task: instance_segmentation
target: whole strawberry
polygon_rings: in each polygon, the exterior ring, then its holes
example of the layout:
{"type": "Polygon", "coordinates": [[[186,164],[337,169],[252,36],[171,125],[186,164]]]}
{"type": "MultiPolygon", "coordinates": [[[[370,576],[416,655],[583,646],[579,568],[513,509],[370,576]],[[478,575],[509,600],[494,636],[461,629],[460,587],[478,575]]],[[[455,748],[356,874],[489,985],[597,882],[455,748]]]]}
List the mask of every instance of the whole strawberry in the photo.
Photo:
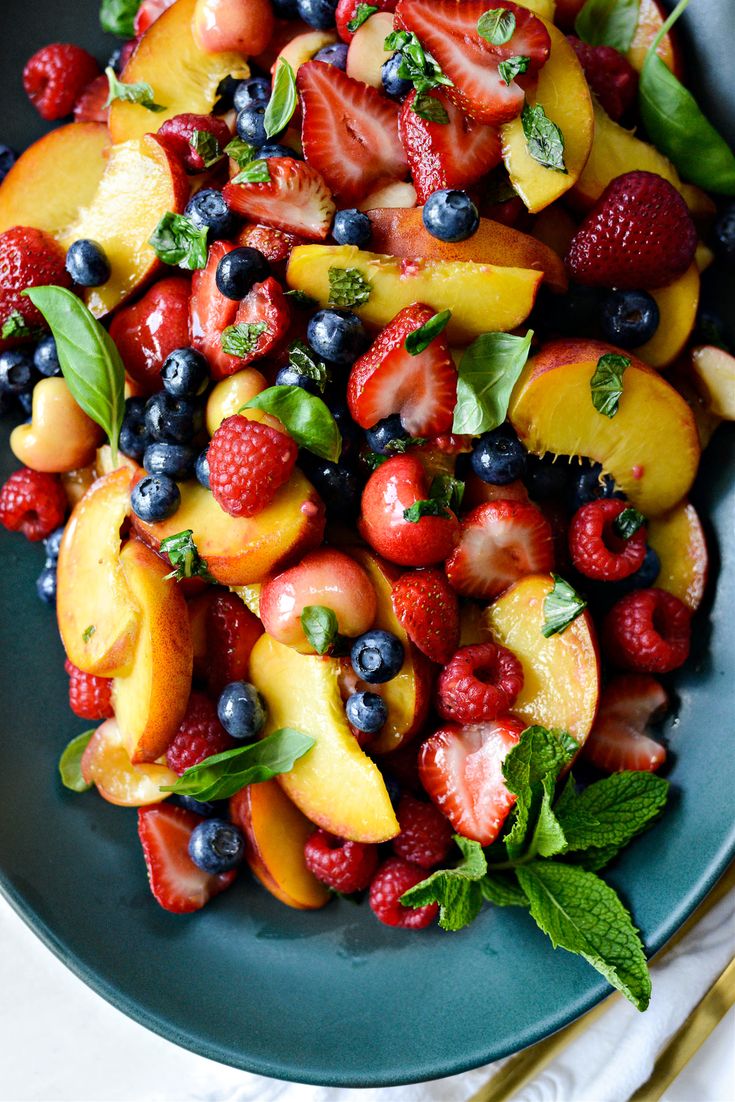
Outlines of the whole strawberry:
{"type": "MultiPolygon", "coordinates": [[[[46,324],[41,314],[21,292],[28,287],[52,284],[71,287],[71,279],[65,268],[65,252],[51,235],[41,230],[30,227],[16,226],[0,234],[0,328],[12,313],[19,312],[29,327],[38,327],[46,324]]],[[[0,340],[0,349],[5,344],[0,340]]]]}
{"type": "Polygon", "coordinates": [[[631,289],[647,289],[665,286],[683,274],[693,261],[697,244],[697,232],[684,200],[672,184],[657,174],[643,171],[634,171],[617,177],[609,184],[572,239],[565,261],[569,274],[576,282],[587,285],[631,289]]]}
{"type": "Polygon", "coordinates": [[[291,437],[269,426],[246,418],[238,414],[224,420],[213,436],[208,449],[211,488],[216,501],[224,511],[233,516],[252,516],[265,508],[273,499],[277,491],[289,478],[295,465],[298,449],[291,437]]]}
{"type": "Polygon", "coordinates": [[[450,586],[443,571],[436,569],[426,569],[404,573],[393,586],[392,595],[393,608],[397,619],[415,645],[433,661],[442,664],[446,663],[454,653],[459,643],[460,626],[458,598],[450,586]]]}

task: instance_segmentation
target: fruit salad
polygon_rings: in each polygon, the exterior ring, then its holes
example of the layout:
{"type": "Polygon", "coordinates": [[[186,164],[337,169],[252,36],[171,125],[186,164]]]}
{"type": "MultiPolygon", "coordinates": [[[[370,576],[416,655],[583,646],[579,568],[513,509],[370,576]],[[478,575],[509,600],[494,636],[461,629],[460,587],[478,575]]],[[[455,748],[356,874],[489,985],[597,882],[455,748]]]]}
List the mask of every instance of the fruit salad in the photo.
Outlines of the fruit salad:
{"type": "Polygon", "coordinates": [[[460,929],[496,906],[514,906],[562,948],[582,955],[642,1010],[651,994],[643,947],[626,908],[602,875],[619,851],[660,816],[667,798],[665,739],[654,726],[670,709],[670,674],[685,664],[707,579],[708,545],[690,494],[706,443],[722,420],[735,420],[735,363],[718,317],[700,306],[700,273],[735,256],[735,158],[687,89],[676,23],[688,0],[667,17],[657,0],[337,0],[102,0],[101,26],[120,41],[105,67],[76,44],[46,44],[25,63],[24,89],[42,117],[60,124],[20,154],[0,145],[0,411],[16,421],[9,445],[19,465],[0,491],[0,523],[47,550],[37,596],[54,610],[66,654],[70,710],[89,726],[60,753],[62,784],[137,812],[141,854],[156,904],[177,915],[198,910],[226,889],[247,898],[264,889],[287,907],[318,910],[342,895],[363,901],[378,922],[400,930],[460,929]]]}

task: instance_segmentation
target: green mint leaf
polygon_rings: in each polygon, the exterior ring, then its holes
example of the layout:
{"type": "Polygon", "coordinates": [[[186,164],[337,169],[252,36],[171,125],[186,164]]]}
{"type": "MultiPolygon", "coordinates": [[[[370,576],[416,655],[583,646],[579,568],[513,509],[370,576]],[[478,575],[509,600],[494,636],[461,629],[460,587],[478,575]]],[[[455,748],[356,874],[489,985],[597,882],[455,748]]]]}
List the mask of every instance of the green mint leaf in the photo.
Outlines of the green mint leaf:
{"type": "Polygon", "coordinates": [[[62,783],[67,789],[79,793],[89,790],[93,786],[84,780],[81,770],[81,761],[83,754],[95,731],[93,729],[77,736],[70,741],[61,754],[58,765],[60,775],[62,783]]]}
{"type": "Polygon", "coordinates": [[[3,324],[0,335],[3,340],[14,338],[25,338],[33,335],[33,331],[19,311],[13,310],[8,316],[3,324]]]}
{"type": "Polygon", "coordinates": [[[297,105],[296,77],[293,69],[285,58],[281,58],[273,82],[271,95],[263,118],[266,135],[269,139],[281,133],[286,128],[292,117],[297,105]]]}
{"type": "Polygon", "coordinates": [[[519,886],[513,873],[490,872],[480,883],[481,892],[485,900],[497,906],[517,906],[528,907],[528,901],[524,893],[519,886]]]}
{"type": "Polygon", "coordinates": [[[271,180],[267,159],[255,159],[250,162],[233,178],[232,183],[238,184],[245,183],[249,184],[256,183],[269,183],[271,180]]]}
{"type": "Polygon", "coordinates": [[[528,359],[533,333],[530,329],[524,338],[506,333],[485,333],[478,337],[463,354],[458,368],[457,400],[453,417],[452,433],[478,435],[497,427],[505,421],[512,391],[528,359]]]}
{"type": "Polygon", "coordinates": [[[630,539],[642,526],[646,524],[646,517],[633,507],[626,507],[613,522],[613,530],[616,535],[625,540],[630,539]]]}
{"type": "Polygon", "coordinates": [[[642,945],[628,912],[612,888],[592,873],[576,866],[550,861],[537,861],[515,869],[520,885],[528,899],[531,914],[541,930],[549,936],[553,946],[581,955],[640,1010],[644,1010],[650,1001],[651,984],[642,945]]]}
{"type": "Polygon", "coordinates": [[[68,289],[51,285],[29,288],[23,292],[44,317],[55,340],[61,370],[73,398],[88,416],[104,429],[110,443],[113,464],[117,463],[119,435],[124,413],[124,395],[125,369],[117,348],[107,331],[93,316],[81,300],[68,289]]]}
{"type": "Polygon", "coordinates": [[[331,608],[319,605],[308,605],[301,612],[300,621],[307,639],[318,655],[322,655],[329,651],[336,639],[338,632],[338,625],[337,616],[331,608]]]}
{"type": "Polygon", "coordinates": [[[444,106],[436,97],[425,91],[417,93],[415,98],[411,106],[412,111],[420,117],[427,121],[439,124],[449,124],[449,116],[444,106]]]}
{"type": "Polygon", "coordinates": [[[555,782],[560,772],[572,759],[578,748],[577,743],[565,732],[548,729],[535,724],[523,731],[518,742],[506,756],[501,767],[508,790],[516,796],[513,825],[504,839],[509,859],[516,860],[525,852],[533,854],[540,852],[548,856],[563,850],[566,844],[561,829],[551,808],[555,782]]]}
{"type": "Polygon", "coordinates": [[[298,307],[310,309],[318,305],[317,300],[302,290],[298,289],[291,289],[285,292],[285,295],[291,298],[298,307]]]}
{"type": "Polygon", "coordinates": [[[521,115],[522,126],[529,154],[543,166],[567,174],[564,160],[564,137],[559,127],[548,117],[541,105],[530,106],[526,102],[521,115]]]}
{"type": "Polygon", "coordinates": [[[158,257],[163,263],[191,271],[206,268],[207,258],[207,229],[197,226],[191,219],[184,215],[167,212],[160,220],[149,239],[149,243],[158,257]]]}
{"type": "Polygon", "coordinates": [[[255,159],[256,155],[256,147],[239,138],[233,138],[225,147],[224,151],[241,169],[255,159]]]}
{"type": "Polygon", "coordinates": [[[108,97],[104,105],[105,109],[117,100],[137,104],[154,113],[165,111],[166,107],[155,102],[153,89],[149,83],[141,82],[127,84],[118,79],[112,67],[108,66],[105,71],[108,80],[109,88],[108,97]]]}
{"type": "Polygon", "coordinates": [[[591,847],[582,851],[568,851],[565,855],[565,861],[577,865],[595,873],[607,865],[618,855],[623,846],[611,845],[606,847],[591,847]]]}
{"type": "Polygon", "coordinates": [[[590,385],[592,402],[596,410],[601,414],[611,419],[616,415],[619,407],[619,401],[623,393],[623,375],[626,369],[632,363],[628,356],[612,353],[607,353],[599,358],[595,371],[591,378],[590,385]]]}
{"type": "Polygon", "coordinates": [[[366,22],[369,17],[379,11],[378,7],[365,3],[358,3],[353,16],[347,25],[348,31],[353,34],[366,22]]]}
{"type": "Polygon", "coordinates": [[[551,857],[566,851],[568,843],[563,829],[552,807],[556,778],[547,775],[542,781],[542,797],[536,822],[528,851],[541,857],[551,857]]]}
{"type": "Polygon", "coordinates": [[[403,905],[416,908],[435,902],[440,904],[439,925],[446,930],[459,930],[474,920],[481,909],[483,896],[480,882],[486,874],[487,863],[480,844],[456,834],[453,838],[461,851],[462,859],[455,868],[436,871],[402,895],[400,901],[403,905]]]}
{"type": "Polygon", "coordinates": [[[618,849],[627,844],[659,815],[665,806],[669,789],[669,782],[648,772],[632,771],[616,773],[590,785],[580,793],[564,791],[564,800],[558,801],[555,810],[566,837],[569,851],[612,847],[618,849]]]}
{"type": "MultiPolygon", "coordinates": [[[[465,483],[447,474],[437,474],[432,480],[429,495],[431,499],[449,507],[456,512],[461,505],[465,489],[465,483]]],[[[421,440],[415,440],[414,443],[421,443],[421,440]]]]}
{"type": "Polygon", "coordinates": [[[267,324],[263,322],[255,322],[253,323],[239,323],[228,326],[222,333],[220,339],[221,348],[227,354],[240,357],[244,357],[250,354],[256,349],[259,339],[267,330],[267,324]]]}
{"type": "Polygon", "coordinates": [[[382,454],[371,452],[367,452],[362,456],[362,460],[369,469],[376,470],[386,462],[387,462],[390,456],[386,454],[382,454]]]}
{"type": "Polygon", "coordinates": [[[133,38],[135,17],[141,4],[142,0],[102,0],[99,15],[100,25],[105,32],[127,39],[133,38]]]}
{"type": "Polygon", "coordinates": [[[197,576],[214,583],[214,578],[210,575],[207,562],[200,556],[193,538],[193,530],[188,529],[164,538],[160,544],[160,550],[165,553],[174,569],[166,578],[180,580],[197,576]]]}
{"type": "Polygon", "coordinates": [[[445,503],[439,500],[433,499],[422,499],[413,502],[411,506],[404,509],[403,514],[404,519],[411,523],[418,523],[422,518],[427,516],[436,517],[449,517],[450,515],[445,503]]]}
{"type": "Polygon", "coordinates": [[[477,23],[477,31],[480,36],[492,44],[497,46],[506,44],[512,37],[516,28],[516,17],[509,9],[499,8],[488,10],[481,15],[477,23]]]}
{"type": "Polygon", "coordinates": [[[210,167],[222,158],[223,152],[215,135],[206,130],[195,130],[193,133],[189,143],[193,151],[201,157],[205,168],[210,167]]]}
{"type": "Polygon", "coordinates": [[[318,359],[310,348],[303,341],[297,340],[290,345],[288,356],[288,363],[298,370],[300,374],[314,381],[322,394],[329,380],[329,373],[324,362],[318,359]]]}
{"type": "Polygon", "coordinates": [[[330,267],[328,271],[329,289],[328,305],[342,307],[360,306],[368,301],[372,288],[371,283],[366,279],[358,268],[348,268],[330,267]]]}
{"type": "Polygon", "coordinates": [[[444,75],[436,60],[429,52],[425,51],[416,35],[405,31],[394,31],[385,38],[384,50],[401,52],[401,62],[396,73],[400,78],[411,81],[419,94],[441,85],[449,86],[454,83],[444,75]]]}
{"type": "Polygon", "coordinates": [[[625,54],[630,49],[638,22],[640,0],[587,0],[575,20],[575,31],[580,39],[592,46],[610,46],[625,54]]]}
{"type": "Polygon", "coordinates": [[[431,342],[444,330],[451,317],[451,310],[447,309],[433,316],[419,328],[408,334],[404,342],[406,350],[410,355],[415,356],[426,350],[431,342]]]}
{"type": "Polygon", "coordinates": [[[530,57],[521,55],[516,55],[498,63],[498,71],[502,80],[509,86],[515,77],[526,72],[530,64],[530,57]]]}
{"type": "Polygon", "coordinates": [[[324,459],[337,462],[341,454],[342,440],[339,429],[330,411],[321,398],[297,386],[280,385],[271,387],[253,397],[243,408],[259,408],[278,418],[296,443],[324,459]]]}
{"type": "Polygon", "coordinates": [[[89,642],[92,637],[96,631],[96,626],[93,624],[91,624],[86,627],[82,633],[82,639],[85,643],[89,642]]]}
{"type": "Polygon", "coordinates": [[[542,631],[543,637],[548,638],[555,634],[561,633],[587,608],[587,602],[559,575],[552,573],[554,584],[552,589],[544,599],[543,608],[545,620],[542,631]]]}

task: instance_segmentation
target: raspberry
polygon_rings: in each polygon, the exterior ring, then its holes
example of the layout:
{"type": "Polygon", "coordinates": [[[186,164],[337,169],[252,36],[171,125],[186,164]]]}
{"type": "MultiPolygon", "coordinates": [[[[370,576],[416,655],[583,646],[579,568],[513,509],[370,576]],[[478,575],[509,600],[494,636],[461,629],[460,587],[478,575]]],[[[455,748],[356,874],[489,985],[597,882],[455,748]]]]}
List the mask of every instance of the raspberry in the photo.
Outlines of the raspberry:
{"type": "Polygon", "coordinates": [[[14,472],[0,490],[0,524],[10,531],[20,531],[30,541],[36,542],[44,539],[63,523],[67,507],[67,496],[57,475],[21,468],[14,472]]]}
{"type": "Polygon", "coordinates": [[[83,89],[74,106],[74,122],[90,122],[107,123],[109,110],[105,105],[108,97],[109,85],[105,75],[100,75],[93,80],[83,89]]]}
{"type": "Polygon", "coordinates": [[[586,577],[602,581],[619,581],[632,575],[642,566],[646,553],[646,529],[642,526],[626,540],[615,533],[614,522],[628,507],[622,500],[609,498],[594,501],[582,506],[573,516],[569,530],[569,548],[574,567],[586,577]]]}
{"type": "Polygon", "coordinates": [[[246,607],[241,599],[235,593],[221,592],[214,596],[207,610],[206,619],[206,630],[208,673],[208,689],[213,696],[218,696],[224,687],[231,682],[248,679],[250,653],[257,639],[263,632],[263,627],[259,619],[246,607]]]}
{"type": "Polygon", "coordinates": [[[83,672],[66,659],[65,669],[69,677],[69,703],[71,709],[78,717],[91,720],[111,719],[114,715],[111,695],[112,679],[83,672]]]}
{"type": "Polygon", "coordinates": [[[188,172],[200,172],[207,167],[204,159],[192,144],[196,133],[202,132],[211,135],[216,141],[221,152],[230,140],[230,132],[224,120],[210,115],[202,115],[183,113],[166,120],[158,130],[158,136],[164,146],[173,154],[180,159],[188,172]]]}
{"type": "Polygon", "coordinates": [[[427,877],[425,870],[398,857],[394,857],[385,861],[377,871],[370,886],[369,902],[374,914],[384,925],[410,929],[421,929],[429,925],[438,914],[438,904],[434,903],[416,909],[404,906],[398,901],[404,893],[427,877]]]}
{"type": "Polygon", "coordinates": [[[208,757],[232,748],[235,743],[220,724],[214,703],[204,694],[192,692],[184,718],[167,751],[166,758],[168,766],[179,775],[208,757]]]}
{"type": "Polygon", "coordinates": [[[45,327],[45,320],[41,314],[21,292],[28,287],[53,284],[69,288],[73,282],[65,268],[65,252],[52,236],[44,231],[29,227],[15,226],[0,234],[0,327],[12,313],[19,312],[30,327],[45,327]]]}
{"type": "Polygon", "coordinates": [[[619,121],[635,103],[638,85],[638,75],[625,56],[611,46],[591,46],[572,36],[568,36],[568,41],[573,48],[582,67],[591,90],[595,93],[604,109],[613,120],[619,121]]]}
{"type": "Polygon", "coordinates": [[[676,596],[657,588],[635,590],[622,598],[610,609],[603,626],[603,645],[611,662],[623,669],[642,672],[665,673],[680,667],[688,657],[690,645],[690,631],[691,611],[676,596]]]}
{"type": "Polygon", "coordinates": [[[70,44],[54,43],[41,48],[29,59],[23,71],[24,88],[32,103],[43,118],[50,121],[60,119],[71,114],[78,98],[87,84],[101,73],[96,61],[88,52],[77,46],[70,44]]]}
{"type": "Polygon", "coordinates": [[[489,642],[460,648],[449,662],[439,677],[437,688],[437,709],[442,718],[463,724],[474,723],[493,719],[509,710],[523,686],[523,670],[517,658],[504,647],[489,642]]]}
{"type": "Polygon", "coordinates": [[[400,800],[397,812],[401,832],[393,841],[393,849],[397,856],[424,869],[429,869],[438,865],[446,858],[452,843],[452,828],[450,823],[433,804],[416,799],[409,795],[403,795],[400,800]]]}
{"type": "Polygon", "coordinates": [[[305,842],[304,854],[307,867],[315,877],[332,889],[347,894],[363,890],[369,885],[378,863],[377,846],[337,838],[318,828],[305,842]]]}
{"type": "Polygon", "coordinates": [[[269,505],[278,490],[291,476],[297,457],[297,447],[291,437],[262,423],[250,420],[240,415],[234,415],[224,420],[213,436],[208,449],[211,488],[215,499],[223,510],[233,516],[253,516],[269,505]]]}

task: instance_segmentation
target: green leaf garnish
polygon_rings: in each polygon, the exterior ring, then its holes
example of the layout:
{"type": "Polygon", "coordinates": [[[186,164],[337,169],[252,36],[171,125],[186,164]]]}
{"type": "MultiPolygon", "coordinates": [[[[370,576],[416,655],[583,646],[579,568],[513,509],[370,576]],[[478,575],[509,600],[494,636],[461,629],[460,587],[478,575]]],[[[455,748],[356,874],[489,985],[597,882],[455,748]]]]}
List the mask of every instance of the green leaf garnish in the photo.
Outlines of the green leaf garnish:
{"type": "Polygon", "coordinates": [[[590,382],[592,402],[597,411],[608,418],[613,418],[617,413],[619,406],[619,401],[623,393],[623,375],[626,368],[630,366],[631,360],[626,356],[614,353],[607,353],[599,358],[590,382]]]}
{"type": "Polygon", "coordinates": [[[160,260],[166,264],[193,271],[206,268],[207,258],[207,240],[208,232],[206,228],[197,226],[192,220],[185,215],[167,212],[160,220],[149,239],[149,243],[160,260]]]}
{"type": "Polygon", "coordinates": [[[135,17],[143,0],[101,0],[99,18],[102,29],[106,32],[127,39],[133,38],[135,33],[134,29],[135,17]]]}
{"type": "Polygon", "coordinates": [[[430,122],[441,124],[449,124],[449,116],[444,106],[436,97],[425,91],[417,93],[411,106],[412,111],[420,117],[430,122]]]}
{"type": "Polygon", "coordinates": [[[92,729],[77,736],[68,743],[60,757],[58,767],[62,783],[67,789],[79,793],[89,790],[93,785],[84,780],[81,770],[81,761],[83,754],[95,731],[92,729]]]}
{"type": "Polygon", "coordinates": [[[439,925],[446,930],[458,930],[472,922],[482,908],[483,896],[480,884],[487,870],[487,863],[480,843],[454,834],[454,840],[462,852],[462,859],[454,868],[436,871],[402,895],[400,901],[403,905],[415,908],[436,902],[440,904],[439,925]]]}
{"type": "Polygon", "coordinates": [[[524,893],[520,888],[514,875],[498,872],[489,872],[483,879],[480,884],[484,900],[497,906],[515,906],[528,907],[528,901],[524,893]]]}
{"type": "Polygon", "coordinates": [[[288,361],[302,375],[314,381],[322,394],[329,380],[329,373],[324,362],[317,358],[309,346],[300,340],[296,340],[289,346],[288,361]]]}
{"type": "Polygon", "coordinates": [[[197,576],[211,582],[215,581],[209,572],[207,562],[200,556],[193,538],[193,530],[188,529],[164,538],[160,544],[160,551],[165,553],[174,569],[166,576],[166,580],[171,579],[181,580],[197,576]]]}
{"type": "Polygon", "coordinates": [[[358,3],[353,16],[347,25],[348,31],[353,34],[365,23],[370,16],[378,12],[379,8],[375,6],[365,3],[358,3]]]}
{"type": "Polygon", "coordinates": [[[418,523],[422,518],[427,516],[438,517],[449,517],[450,513],[446,505],[439,500],[431,499],[421,499],[412,503],[410,507],[405,508],[403,512],[403,519],[411,523],[418,523]]]}
{"type": "Polygon", "coordinates": [[[221,159],[224,154],[215,135],[206,130],[195,130],[193,133],[189,143],[193,151],[201,157],[205,168],[210,167],[221,159]]]}
{"type": "Polygon", "coordinates": [[[415,356],[423,352],[429,345],[445,328],[451,317],[451,310],[448,309],[434,315],[419,328],[408,334],[404,342],[406,350],[410,355],[415,356]]]}
{"type": "Polygon", "coordinates": [[[146,82],[140,82],[127,84],[119,80],[110,65],[104,70],[108,80],[109,88],[108,97],[104,105],[105,109],[117,100],[137,104],[154,113],[165,111],[166,107],[155,102],[153,88],[146,82]]]}
{"type": "Polygon", "coordinates": [[[502,771],[508,790],[517,796],[512,827],[505,839],[508,857],[512,860],[523,856],[551,856],[564,850],[566,846],[564,835],[551,807],[557,778],[561,770],[570,763],[580,747],[566,732],[547,729],[535,724],[522,732],[519,742],[510,751],[503,762],[502,771]]]}
{"type": "Polygon", "coordinates": [[[96,627],[94,624],[90,624],[83,630],[82,635],[82,639],[84,643],[88,643],[96,631],[96,627]]]}
{"type": "Polygon", "coordinates": [[[480,36],[495,46],[506,44],[512,37],[516,27],[516,19],[514,13],[507,9],[500,8],[496,9],[490,9],[481,15],[477,23],[477,31],[480,36]]]}
{"type": "Polygon", "coordinates": [[[658,817],[666,804],[669,788],[669,782],[646,771],[623,771],[609,776],[588,786],[584,791],[578,794],[571,779],[557,802],[556,812],[566,837],[568,851],[599,850],[613,846],[616,852],[628,843],[658,817]]]}
{"type": "Polygon", "coordinates": [[[342,307],[360,306],[368,301],[372,288],[371,283],[366,279],[358,268],[342,268],[333,266],[328,269],[329,290],[328,305],[342,307]]]}
{"type": "Polygon", "coordinates": [[[625,54],[630,49],[635,33],[639,16],[640,0],[587,0],[575,19],[575,32],[581,40],[592,46],[610,46],[625,54]]]}
{"type": "Polygon", "coordinates": [[[529,330],[524,338],[505,333],[486,333],[477,338],[462,355],[458,371],[457,398],[453,418],[452,433],[478,435],[497,427],[505,421],[511,394],[529,355],[533,331],[529,330]]]}
{"type": "Polygon", "coordinates": [[[26,320],[19,311],[13,310],[4,321],[0,335],[3,340],[15,338],[26,338],[32,336],[34,331],[28,324],[26,320]]]}
{"type": "Polygon", "coordinates": [[[232,183],[238,184],[243,183],[268,183],[271,179],[267,159],[254,159],[245,165],[241,171],[233,178],[232,183]]]}
{"type": "Polygon", "coordinates": [[[240,357],[244,357],[252,353],[255,349],[261,336],[267,331],[267,324],[263,322],[254,322],[252,323],[239,323],[231,325],[225,328],[220,337],[221,348],[227,354],[240,357]]]}
{"type": "Polygon", "coordinates": [[[296,77],[293,69],[285,58],[281,58],[273,82],[271,95],[263,118],[266,135],[269,139],[281,133],[291,120],[297,105],[296,77]]]}
{"type": "Polygon", "coordinates": [[[253,397],[243,408],[258,408],[270,413],[281,421],[289,434],[298,445],[327,460],[337,462],[341,454],[342,440],[339,429],[330,411],[321,398],[297,386],[280,385],[271,387],[253,397]]]}
{"type": "Polygon", "coordinates": [[[559,575],[552,573],[554,584],[552,589],[544,599],[543,608],[545,620],[542,630],[542,635],[546,638],[563,632],[584,610],[587,606],[587,602],[559,575]]]}
{"type": "Polygon", "coordinates": [[[318,655],[323,655],[331,648],[337,637],[338,631],[338,625],[337,616],[331,608],[319,605],[304,606],[301,614],[300,621],[307,639],[318,655]]]}
{"type": "Polygon", "coordinates": [[[107,331],[93,316],[81,300],[68,289],[50,285],[29,288],[23,292],[44,317],[55,340],[61,370],[71,393],[77,403],[89,417],[102,427],[109,439],[113,464],[117,463],[119,435],[124,413],[124,395],[125,369],[117,348],[107,331]]]}
{"type": "Polygon", "coordinates": [[[501,78],[508,87],[515,77],[526,72],[530,63],[530,58],[522,55],[516,55],[498,63],[498,71],[501,78]]]}
{"type": "Polygon", "coordinates": [[[532,106],[526,103],[521,114],[522,127],[530,156],[543,166],[567,174],[564,160],[564,138],[560,129],[546,114],[543,107],[539,104],[532,106]]]}
{"type": "Polygon", "coordinates": [[[642,526],[646,524],[646,517],[634,508],[629,506],[624,509],[615,519],[612,526],[614,533],[622,539],[626,540],[631,538],[642,526]]]}
{"type": "Polygon", "coordinates": [[[255,159],[256,155],[256,147],[237,137],[231,140],[225,147],[224,151],[241,169],[255,159]]]}
{"type": "Polygon", "coordinates": [[[413,502],[411,506],[404,509],[403,514],[404,519],[411,523],[418,523],[423,516],[450,517],[450,509],[458,509],[462,499],[465,487],[464,483],[450,476],[441,474],[434,477],[431,484],[429,499],[423,499],[413,502]]]}
{"type": "Polygon", "coordinates": [[[435,58],[427,50],[426,52],[415,34],[402,30],[397,30],[388,35],[384,42],[384,50],[401,53],[401,62],[397,71],[398,77],[412,82],[417,92],[421,93],[441,85],[450,86],[454,83],[444,75],[435,58]]]}
{"type": "Polygon", "coordinates": [[[318,305],[317,300],[300,289],[290,289],[284,292],[287,297],[291,298],[298,307],[310,309],[318,305]]]}

